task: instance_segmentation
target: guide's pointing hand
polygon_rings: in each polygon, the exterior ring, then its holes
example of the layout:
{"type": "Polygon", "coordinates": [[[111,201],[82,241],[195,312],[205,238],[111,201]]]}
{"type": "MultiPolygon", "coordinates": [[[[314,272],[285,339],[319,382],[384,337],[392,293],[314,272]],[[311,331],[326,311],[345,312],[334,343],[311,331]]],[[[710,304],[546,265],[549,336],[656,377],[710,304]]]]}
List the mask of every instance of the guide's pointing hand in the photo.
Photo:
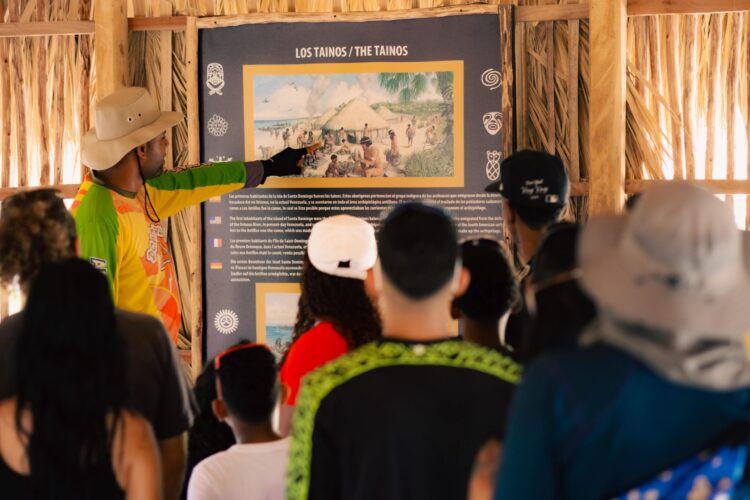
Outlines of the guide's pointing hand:
{"type": "Polygon", "coordinates": [[[300,175],[303,167],[304,156],[308,154],[312,154],[322,146],[319,142],[304,148],[295,149],[287,148],[276,154],[267,160],[262,160],[264,171],[264,176],[263,181],[270,176],[283,176],[300,175]]]}

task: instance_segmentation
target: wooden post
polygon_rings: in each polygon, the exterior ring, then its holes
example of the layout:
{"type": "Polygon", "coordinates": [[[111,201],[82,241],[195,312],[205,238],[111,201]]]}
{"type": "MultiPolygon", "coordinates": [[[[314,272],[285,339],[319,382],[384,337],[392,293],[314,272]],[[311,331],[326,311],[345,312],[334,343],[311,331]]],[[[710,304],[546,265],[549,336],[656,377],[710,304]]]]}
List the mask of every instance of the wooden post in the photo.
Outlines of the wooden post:
{"type": "MultiPolygon", "coordinates": [[[[202,224],[200,207],[191,208],[193,220],[192,245],[189,252],[191,293],[191,324],[189,328],[191,336],[191,366],[194,377],[198,376],[202,367],[203,323],[202,284],[202,224]]],[[[199,107],[198,62],[198,31],[195,17],[188,17],[186,28],[186,56],[187,115],[188,137],[188,147],[187,164],[200,164],[200,130],[199,107]]]]}
{"type": "Polygon", "coordinates": [[[554,21],[545,22],[546,44],[546,82],[547,114],[547,152],[553,155],[556,153],[556,120],[555,97],[555,74],[554,39],[554,21]]]}
{"type": "Polygon", "coordinates": [[[666,58],[666,81],[668,90],[669,102],[672,112],[669,117],[672,132],[671,137],[672,154],[675,179],[685,179],[683,148],[684,149],[682,128],[684,119],[681,108],[680,89],[680,75],[677,70],[677,36],[679,31],[678,20],[676,16],[668,16],[665,20],[666,30],[665,28],[666,44],[665,50],[666,58]]]}
{"type": "MultiPolygon", "coordinates": [[[[80,68],[78,92],[79,100],[79,117],[80,127],[79,132],[81,137],[89,129],[92,116],[90,112],[90,104],[92,96],[90,87],[91,77],[91,40],[89,36],[85,35],[80,35],[78,42],[78,47],[81,64],[80,68]]],[[[81,0],[79,4],[79,9],[78,14],[79,20],[84,20],[90,18],[90,12],[91,0],[81,0]]],[[[102,92],[103,86],[106,86],[107,76],[107,69],[100,67],[102,75],[98,79],[98,84],[99,92],[102,92]]],[[[80,169],[80,177],[83,181],[88,171],[81,162],[80,169]]],[[[97,60],[105,56],[95,47],[97,51],[97,60]]],[[[97,8],[98,15],[101,19],[101,13],[97,8]]],[[[97,3],[101,4],[103,0],[97,0],[97,3]]],[[[113,64],[111,60],[107,63],[113,64]]]]}
{"type": "Polygon", "coordinates": [[[589,216],[608,213],[617,213],[622,209],[625,175],[625,101],[626,97],[625,66],[626,22],[627,0],[590,0],[590,63],[591,67],[590,104],[590,169],[589,216]]]}
{"type": "Polygon", "coordinates": [[[726,135],[727,139],[726,150],[727,171],[726,176],[730,180],[735,178],[735,123],[737,99],[737,83],[741,32],[740,25],[741,17],[737,14],[727,14],[728,35],[729,39],[724,45],[725,51],[728,47],[726,73],[722,72],[726,77],[724,88],[726,92],[725,105],[724,111],[726,118],[726,135]]]}
{"type": "Polygon", "coordinates": [[[686,178],[691,180],[695,179],[696,175],[692,113],[693,108],[694,90],[695,86],[693,82],[696,56],[695,53],[695,40],[697,37],[697,17],[692,15],[686,15],[683,27],[682,45],[685,50],[682,81],[684,86],[682,94],[682,103],[683,131],[685,155],[685,162],[686,178]]]}
{"type": "MultiPolygon", "coordinates": [[[[173,33],[170,31],[163,31],[159,33],[160,61],[160,105],[162,110],[172,111],[173,107],[172,91],[173,73],[172,69],[173,33]]],[[[163,0],[158,0],[154,5],[154,12],[156,16],[171,16],[172,12],[170,3],[163,0]]],[[[165,168],[170,169],[174,166],[173,152],[174,134],[174,127],[170,131],[171,138],[167,149],[165,161],[165,168]]]]}
{"type": "Polygon", "coordinates": [[[717,14],[712,14],[710,20],[710,49],[707,59],[707,63],[709,67],[708,74],[708,80],[706,114],[707,137],[706,142],[705,173],[706,179],[713,179],[714,175],[715,137],[714,129],[717,94],[716,83],[719,65],[718,63],[722,25],[721,16],[717,14]]]}
{"type": "MultiPolygon", "coordinates": [[[[0,128],[2,135],[0,142],[0,187],[9,187],[10,183],[11,129],[11,121],[10,102],[11,98],[10,81],[10,40],[0,40],[0,110],[2,110],[2,128],[0,128]]],[[[0,23],[2,23],[2,18],[0,18],[0,23]]]]}
{"type": "Polygon", "coordinates": [[[528,84],[527,75],[527,59],[526,38],[527,28],[526,23],[520,23],[516,25],[514,38],[515,42],[516,79],[515,86],[516,110],[516,149],[520,150],[528,146],[527,121],[528,117],[527,104],[527,88],[528,84]]]}
{"type": "Polygon", "coordinates": [[[125,0],[95,0],[95,58],[97,81],[97,98],[102,98],[127,85],[128,65],[128,26],[125,0]]]}
{"type": "Polygon", "coordinates": [[[576,182],[580,180],[579,124],[578,113],[578,98],[579,88],[578,84],[579,72],[579,61],[580,21],[576,20],[572,20],[568,22],[568,126],[568,142],[569,158],[568,173],[571,181],[576,182]]]}
{"type": "MultiPolygon", "coordinates": [[[[47,185],[50,183],[50,158],[49,153],[50,149],[49,144],[50,140],[49,125],[50,112],[49,100],[47,94],[47,52],[47,45],[50,39],[46,36],[33,41],[38,47],[37,55],[38,85],[38,111],[40,114],[40,132],[39,151],[40,159],[39,166],[40,170],[39,177],[39,185],[47,185]]],[[[45,0],[36,0],[36,21],[39,22],[47,21],[46,4],[45,0]]]]}
{"type": "Polygon", "coordinates": [[[504,158],[513,153],[513,126],[514,122],[513,109],[513,97],[515,85],[513,71],[513,33],[514,27],[511,7],[500,5],[499,10],[500,34],[500,49],[502,56],[502,65],[500,69],[502,76],[502,85],[501,110],[503,117],[503,136],[502,153],[504,158]]]}
{"type": "MultiPolygon", "coordinates": [[[[24,38],[17,38],[10,41],[11,51],[12,71],[14,75],[12,83],[14,107],[11,114],[15,119],[15,132],[16,152],[15,163],[18,175],[17,180],[20,187],[28,186],[27,136],[26,129],[26,111],[24,87],[24,61],[23,48],[26,42],[24,38]]],[[[9,2],[8,15],[10,22],[20,22],[20,1],[9,2]]]]}

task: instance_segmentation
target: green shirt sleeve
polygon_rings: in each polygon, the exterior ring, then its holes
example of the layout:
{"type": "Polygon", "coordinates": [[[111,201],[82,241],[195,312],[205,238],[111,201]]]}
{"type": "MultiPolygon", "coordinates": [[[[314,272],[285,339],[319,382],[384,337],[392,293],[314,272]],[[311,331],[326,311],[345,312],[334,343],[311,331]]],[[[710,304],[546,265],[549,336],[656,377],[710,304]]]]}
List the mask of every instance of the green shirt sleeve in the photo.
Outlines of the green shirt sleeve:
{"type": "Polygon", "coordinates": [[[164,218],[169,217],[189,206],[198,204],[210,198],[228,193],[244,187],[247,177],[247,171],[243,162],[226,162],[183,170],[178,172],[168,172],[146,182],[149,196],[159,217],[164,218]]]}

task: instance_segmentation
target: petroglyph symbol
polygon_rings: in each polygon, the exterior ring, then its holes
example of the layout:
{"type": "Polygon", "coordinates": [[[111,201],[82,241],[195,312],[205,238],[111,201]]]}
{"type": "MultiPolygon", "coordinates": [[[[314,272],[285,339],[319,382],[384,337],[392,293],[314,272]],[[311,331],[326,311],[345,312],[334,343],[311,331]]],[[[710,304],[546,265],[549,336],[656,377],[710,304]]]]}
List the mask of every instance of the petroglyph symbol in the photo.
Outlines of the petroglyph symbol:
{"type": "Polygon", "coordinates": [[[496,89],[500,87],[502,82],[501,81],[502,75],[500,71],[489,68],[482,73],[481,80],[482,84],[492,90],[496,89]]]}
{"type": "Polygon", "coordinates": [[[500,160],[502,156],[501,151],[491,150],[486,152],[487,154],[486,175],[489,181],[495,181],[499,178],[500,174],[500,160]]]}
{"type": "Polygon", "coordinates": [[[222,309],[215,315],[214,324],[217,331],[225,335],[229,335],[233,333],[238,329],[239,323],[239,317],[235,312],[229,309],[222,309]]]}
{"type": "Polygon", "coordinates": [[[494,135],[498,134],[502,127],[502,119],[503,117],[501,112],[488,112],[483,115],[483,123],[486,130],[489,134],[494,135]]]}
{"type": "Polygon", "coordinates": [[[207,67],[207,78],[206,83],[209,90],[209,96],[217,94],[219,95],[223,95],[222,90],[225,86],[223,66],[219,63],[209,63],[207,67]]]}
{"type": "Polygon", "coordinates": [[[211,135],[218,137],[225,135],[228,129],[229,124],[225,119],[217,114],[213,114],[209,120],[207,125],[208,131],[211,135]]]}

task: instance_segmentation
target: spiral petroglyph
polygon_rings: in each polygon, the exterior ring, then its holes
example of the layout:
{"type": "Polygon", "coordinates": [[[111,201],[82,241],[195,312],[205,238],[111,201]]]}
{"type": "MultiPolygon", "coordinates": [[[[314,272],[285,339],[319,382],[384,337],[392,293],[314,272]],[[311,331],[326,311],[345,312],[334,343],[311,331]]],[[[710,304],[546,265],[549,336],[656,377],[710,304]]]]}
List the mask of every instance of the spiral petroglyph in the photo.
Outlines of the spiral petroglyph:
{"type": "Polygon", "coordinates": [[[501,82],[502,74],[497,70],[490,68],[482,72],[481,80],[482,84],[492,90],[499,88],[501,86],[501,82]]]}

